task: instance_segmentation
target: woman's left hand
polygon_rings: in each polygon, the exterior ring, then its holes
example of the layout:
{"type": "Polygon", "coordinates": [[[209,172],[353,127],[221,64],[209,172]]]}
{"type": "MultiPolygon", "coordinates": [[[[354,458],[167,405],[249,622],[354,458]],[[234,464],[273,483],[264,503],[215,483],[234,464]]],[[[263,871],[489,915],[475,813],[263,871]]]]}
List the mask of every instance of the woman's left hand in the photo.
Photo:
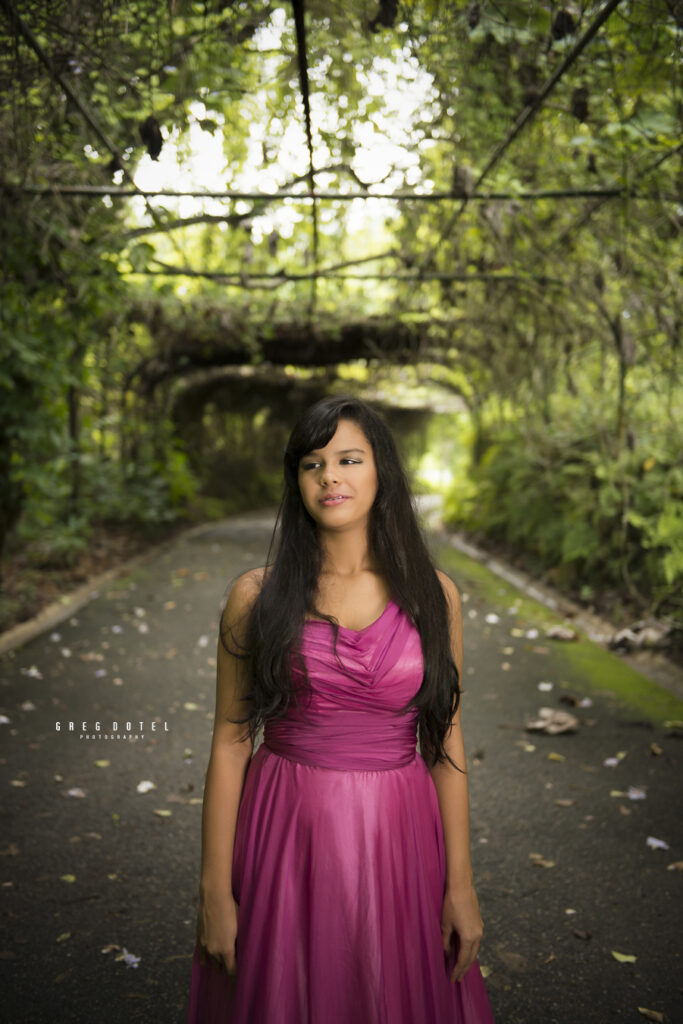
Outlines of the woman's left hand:
{"type": "Polygon", "coordinates": [[[477,957],[484,926],[480,913],[474,885],[466,884],[455,888],[447,888],[444,898],[441,921],[441,930],[444,949],[447,956],[450,952],[452,932],[455,931],[459,940],[458,956],[450,978],[450,982],[461,981],[477,957]]]}

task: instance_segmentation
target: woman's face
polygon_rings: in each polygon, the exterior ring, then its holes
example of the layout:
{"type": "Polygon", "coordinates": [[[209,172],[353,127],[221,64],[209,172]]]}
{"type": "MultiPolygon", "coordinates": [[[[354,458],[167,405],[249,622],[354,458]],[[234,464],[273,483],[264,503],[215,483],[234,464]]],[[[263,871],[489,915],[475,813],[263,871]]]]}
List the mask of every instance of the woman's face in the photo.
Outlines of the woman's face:
{"type": "Polygon", "coordinates": [[[319,527],[332,530],[345,528],[362,522],[366,523],[377,492],[377,474],[371,445],[361,428],[352,420],[340,419],[335,434],[325,447],[306,454],[299,462],[298,477],[300,491],[304,505],[319,527]]]}

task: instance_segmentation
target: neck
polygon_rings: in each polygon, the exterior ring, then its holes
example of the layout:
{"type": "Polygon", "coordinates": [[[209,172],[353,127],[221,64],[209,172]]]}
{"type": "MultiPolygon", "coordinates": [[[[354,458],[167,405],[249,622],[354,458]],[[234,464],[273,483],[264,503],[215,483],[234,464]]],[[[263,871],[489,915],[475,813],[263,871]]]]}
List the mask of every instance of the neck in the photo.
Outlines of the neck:
{"type": "Polygon", "coordinates": [[[340,577],[349,577],[374,570],[369,550],[366,524],[360,524],[343,531],[320,531],[319,535],[322,552],[322,573],[340,577]]]}

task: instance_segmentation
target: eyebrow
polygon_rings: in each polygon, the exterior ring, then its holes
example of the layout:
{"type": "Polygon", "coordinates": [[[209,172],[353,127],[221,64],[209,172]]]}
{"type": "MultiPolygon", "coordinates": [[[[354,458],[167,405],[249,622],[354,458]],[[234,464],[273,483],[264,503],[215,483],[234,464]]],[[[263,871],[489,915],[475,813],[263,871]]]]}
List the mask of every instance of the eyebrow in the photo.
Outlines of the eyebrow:
{"type": "MultiPolygon", "coordinates": [[[[340,450],[333,454],[341,455],[348,454],[355,452],[365,454],[365,450],[360,448],[351,448],[349,449],[340,450]]],[[[319,450],[314,450],[307,453],[307,456],[304,457],[321,454],[319,450]]]]}

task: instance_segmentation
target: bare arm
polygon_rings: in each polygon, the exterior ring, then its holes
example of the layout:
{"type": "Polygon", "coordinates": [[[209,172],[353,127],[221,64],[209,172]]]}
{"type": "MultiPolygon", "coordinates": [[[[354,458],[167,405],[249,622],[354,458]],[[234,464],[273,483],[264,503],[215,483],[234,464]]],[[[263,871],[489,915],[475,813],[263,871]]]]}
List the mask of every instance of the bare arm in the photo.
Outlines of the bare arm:
{"type": "MultiPolygon", "coordinates": [[[[447,859],[447,885],[453,887],[472,882],[472,872],[470,860],[469,807],[468,776],[457,771],[447,762],[436,762],[429,770],[436,787],[443,824],[447,859]]],[[[451,634],[451,648],[455,663],[462,679],[463,653],[462,622],[460,598],[457,588],[447,575],[438,572],[449,605],[451,634]]],[[[459,768],[466,770],[467,766],[461,722],[460,706],[451,721],[450,730],[444,742],[444,748],[459,768]]]]}
{"type": "MultiPolygon", "coordinates": [[[[236,826],[241,797],[253,747],[248,737],[246,724],[235,724],[230,719],[246,717],[248,705],[244,698],[246,679],[244,662],[227,651],[218,637],[215,719],[211,751],[205,781],[202,817],[202,845],[199,907],[197,942],[229,970],[234,970],[234,947],[237,925],[237,910],[232,893],[232,864],[236,826]]],[[[221,630],[228,646],[233,647],[244,642],[247,616],[258,589],[258,576],[254,573],[248,573],[235,581],[221,619],[221,630]]]]}
{"type": "MultiPolygon", "coordinates": [[[[468,777],[447,762],[432,764],[429,770],[435,785],[442,820],[446,855],[446,890],[442,920],[442,934],[445,943],[450,941],[451,930],[456,929],[460,940],[460,950],[453,977],[460,981],[476,957],[483,931],[483,923],[479,912],[471,864],[468,777]]],[[[463,662],[462,614],[459,594],[455,585],[446,574],[439,572],[439,577],[448,601],[452,655],[461,677],[463,662]]],[[[461,724],[461,707],[451,718],[450,728],[444,741],[445,750],[460,769],[466,770],[465,750],[461,724]]]]}

